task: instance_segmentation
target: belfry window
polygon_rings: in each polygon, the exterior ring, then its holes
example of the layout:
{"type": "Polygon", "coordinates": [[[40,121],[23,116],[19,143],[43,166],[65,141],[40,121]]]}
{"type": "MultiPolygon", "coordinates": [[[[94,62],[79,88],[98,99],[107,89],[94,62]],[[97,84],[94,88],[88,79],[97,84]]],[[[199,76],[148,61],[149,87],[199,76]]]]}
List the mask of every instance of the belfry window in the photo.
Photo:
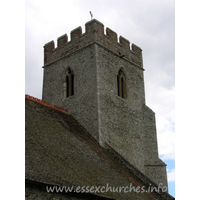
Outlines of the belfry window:
{"type": "Polygon", "coordinates": [[[125,75],[122,69],[120,69],[118,74],[117,77],[117,82],[118,92],[118,96],[119,96],[125,99],[127,98],[127,91],[126,80],[125,75]]]}
{"type": "Polygon", "coordinates": [[[65,84],[64,84],[65,86],[64,91],[64,95],[66,98],[70,96],[73,96],[74,94],[74,75],[70,68],[68,68],[66,72],[65,79],[65,84]]]}

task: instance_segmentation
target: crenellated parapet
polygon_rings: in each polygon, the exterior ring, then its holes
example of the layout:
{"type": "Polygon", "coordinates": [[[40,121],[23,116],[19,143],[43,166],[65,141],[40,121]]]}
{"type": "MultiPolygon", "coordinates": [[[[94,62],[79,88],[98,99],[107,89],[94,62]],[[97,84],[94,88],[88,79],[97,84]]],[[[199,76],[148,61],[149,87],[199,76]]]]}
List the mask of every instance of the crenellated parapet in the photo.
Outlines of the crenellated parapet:
{"type": "Polygon", "coordinates": [[[82,29],[83,28],[79,27],[71,31],[70,35],[71,39],[69,42],[67,34],[60,36],[57,40],[57,47],[55,47],[54,40],[44,45],[44,66],[56,61],[77,51],[87,46],[95,43],[101,46],[114,54],[120,58],[125,59],[139,67],[143,69],[142,62],[142,52],[141,48],[134,44],[130,44],[128,40],[121,36],[119,38],[119,43],[117,33],[110,29],[111,28],[106,28],[105,33],[104,32],[104,25],[96,19],[93,19],[85,24],[85,33],[82,33],[82,29]]]}

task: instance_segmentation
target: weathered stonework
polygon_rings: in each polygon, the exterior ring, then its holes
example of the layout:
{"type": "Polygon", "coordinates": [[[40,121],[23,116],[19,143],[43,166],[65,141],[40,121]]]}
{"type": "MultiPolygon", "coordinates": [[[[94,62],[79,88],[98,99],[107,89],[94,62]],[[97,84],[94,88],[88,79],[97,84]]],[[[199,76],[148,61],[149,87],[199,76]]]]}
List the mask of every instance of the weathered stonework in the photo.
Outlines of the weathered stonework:
{"type": "Polygon", "coordinates": [[[68,37],[66,34],[58,38],[56,49],[53,41],[44,45],[44,66],[43,95],[43,100],[60,107],[66,108],[93,137],[104,147],[108,144],[131,164],[157,184],[162,183],[167,186],[166,165],[158,158],[158,154],[155,119],[154,112],[145,105],[145,100],[142,55],[142,50],[133,43],[130,50],[130,42],[120,35],[118,44],[117,39],[117,34],[109,28],[106,29],[106,36],[104,33],[104,25],[100,22],[94,19],[86,23],[86,32],[82,35],[82,28],[79,27],[71,31],[71,41],[68,42],[68,37]],[[120,69],[123,69],[126,77],[127,91],[128,96],[125,100],[117,95],[117,75],[120,69]],[[74,76],[74,95],[67,98],[64,96],[65,73],[68,68],[72,69],[74,76]]]}

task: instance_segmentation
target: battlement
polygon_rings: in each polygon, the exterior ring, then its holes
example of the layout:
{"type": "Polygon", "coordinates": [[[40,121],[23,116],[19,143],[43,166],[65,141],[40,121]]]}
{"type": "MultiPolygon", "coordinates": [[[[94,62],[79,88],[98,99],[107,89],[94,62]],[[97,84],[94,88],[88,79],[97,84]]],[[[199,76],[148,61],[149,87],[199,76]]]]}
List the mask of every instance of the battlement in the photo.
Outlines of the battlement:
{"type": "Polygon", "coordinates": [[[119,43],[117,33],[110,29],[111,28],[107,28],[104,35],[104,25],[96,19],[93,19],[85,24],[85,33],[82,33],[82,29],[80,26],[77,28],[71,31],[70,35],[71,37],[71,41],[68,41],[68,37],[66,33],[57,39],[57,47],[55,47],[54,40],[44,45],[44,66],[56,61],[57,60],[77,51],[87,46],[95,43],[105,48],[121,58],[125,59],[141,68],[142,68],[142,52],[141,48],[134,44],[132,44],[130,49],[130,42],[125,38],[121,36],[119,38],[119,43]]]}

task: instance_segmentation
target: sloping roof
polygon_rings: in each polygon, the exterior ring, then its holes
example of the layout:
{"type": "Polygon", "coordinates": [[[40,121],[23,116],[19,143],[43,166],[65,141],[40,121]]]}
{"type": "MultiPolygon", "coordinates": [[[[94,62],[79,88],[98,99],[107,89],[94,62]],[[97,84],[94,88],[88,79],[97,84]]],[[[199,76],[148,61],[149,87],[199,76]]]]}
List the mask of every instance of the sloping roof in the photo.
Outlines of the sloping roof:
{"type": "MultiPolygon", "coordinates": [[[[109,184],[109,186],[118,188],[132,185],[136,187],[138,186],[143,187],[146,182],[136,175],[128,168],[122,164],[116,156],[107,149],[101,147],[83,127],[69,114],[61,110],[50,107],[36,101],[26,98],[25,103],[26,137],[25,149],[26,157],[26,171],[25,178],[30,181],[39,182],[45,184],[64,186],[105,186],[109,184]]],[[[158,199],[175,199],[168,194],[160,194],[156,192],[146,193],[148,192],[139,193],[133,192],[112,192],[109,190],[108,192],[98,193],[99,196],[117,199],[143,199],[141,200],[157,198],[158,199]]]]}

